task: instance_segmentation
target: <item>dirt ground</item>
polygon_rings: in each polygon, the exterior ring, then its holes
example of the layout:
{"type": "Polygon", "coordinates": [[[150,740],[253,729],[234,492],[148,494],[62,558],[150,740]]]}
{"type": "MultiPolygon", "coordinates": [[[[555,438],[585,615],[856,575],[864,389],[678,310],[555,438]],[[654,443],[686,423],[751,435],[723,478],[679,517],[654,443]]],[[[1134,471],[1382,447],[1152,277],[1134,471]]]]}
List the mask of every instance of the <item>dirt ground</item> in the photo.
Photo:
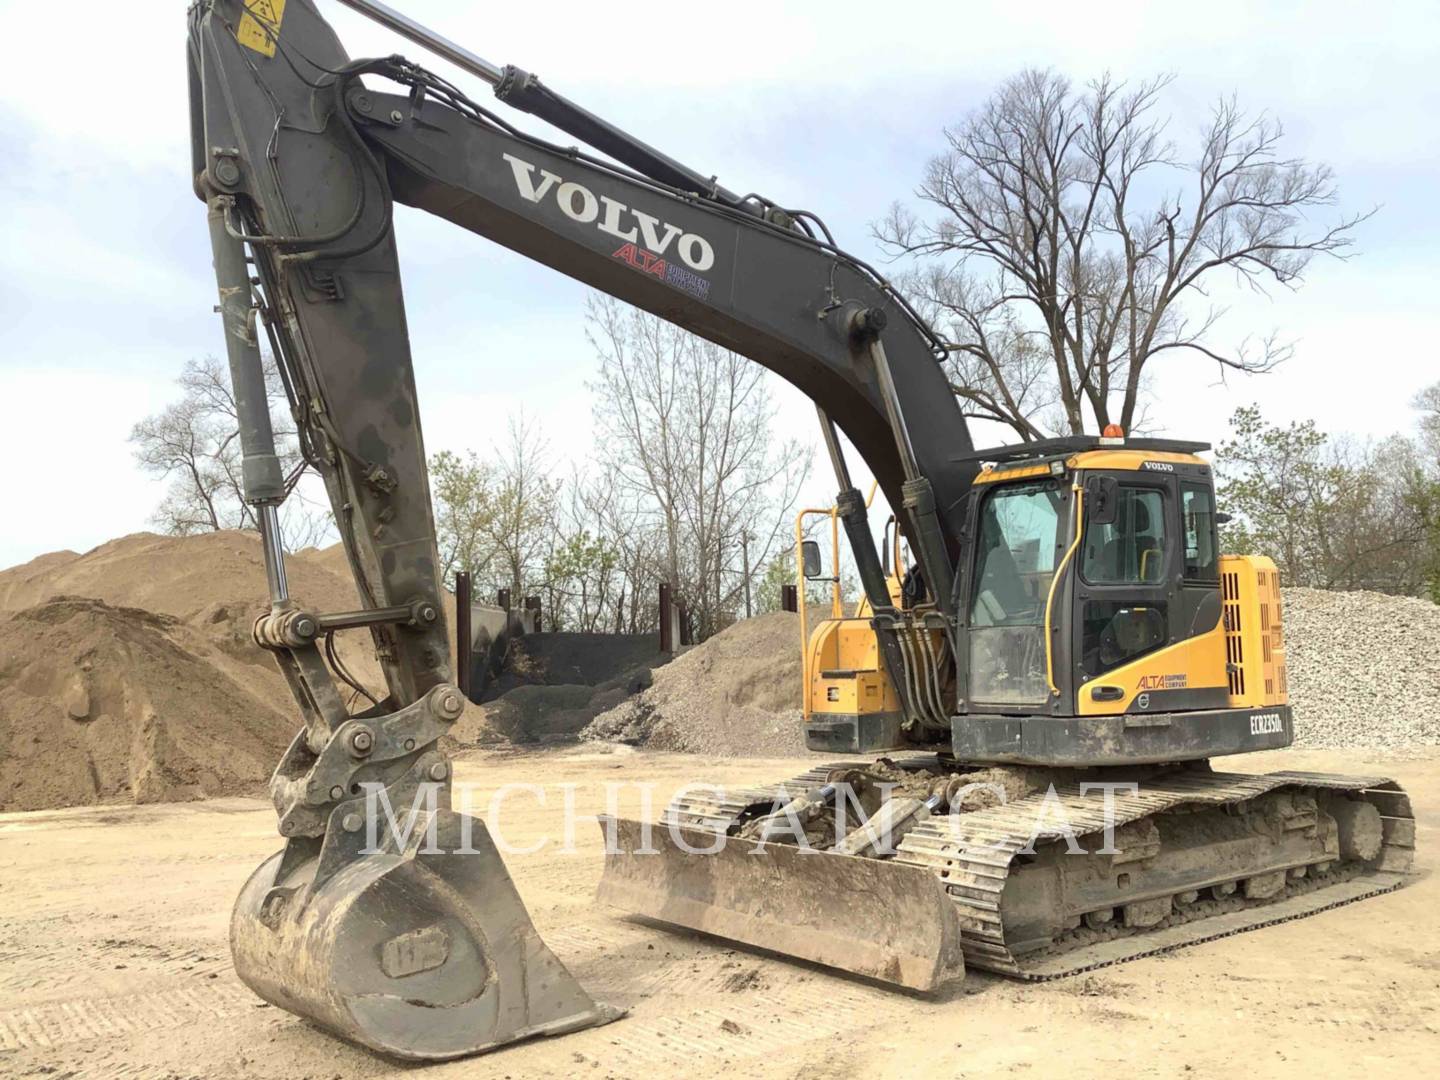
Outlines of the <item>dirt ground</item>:
{"type": "MultiPolygon", "coordinates": [[[[592,901],[601,866],[600,830],[582,820],[574,855],[557,851],[563,802],[554,788],[546,808],[517,795],[500,822],[507,841],[524,845],[549,832],[556,837],[544,850],[507,861],[542,935],[596,997],[631,1010],[619,1023],[557,1039],[520,1044],[485,1057],[415,1070],[369,1056],[252,997],[229,968],[226,934],[229,905],[255,863],[277,846],[272,811],[260,801],[232,798],[185,804],[91,807],[0,815],[0,1075],[17,1077],[230,1078],[474,1077],[723,1075],[733,1077],[925,1076],[1298,1076],[1430,1074],[1440,1037],[1440,878],[1440,753],[1380,762],[1337,752],[1284,752],[1253,756],[1234,767],[1257,771],[1286,768],[1390,774],[1408,787],[1418,811],[1419,874],[1401,891],[1298,921],[1055,983],[1028,986],[978,972],[935,1001],[624,919],[592,901]]],[[[471,756],[456,771],[482,807],[498,784],[577,782],[580,813],[603,809],[605,782],[660,781],[655,803],[686,781],[754,782],[794,774],[794,761],[722,761],[590,745],[538,753],[471,756]]]]}

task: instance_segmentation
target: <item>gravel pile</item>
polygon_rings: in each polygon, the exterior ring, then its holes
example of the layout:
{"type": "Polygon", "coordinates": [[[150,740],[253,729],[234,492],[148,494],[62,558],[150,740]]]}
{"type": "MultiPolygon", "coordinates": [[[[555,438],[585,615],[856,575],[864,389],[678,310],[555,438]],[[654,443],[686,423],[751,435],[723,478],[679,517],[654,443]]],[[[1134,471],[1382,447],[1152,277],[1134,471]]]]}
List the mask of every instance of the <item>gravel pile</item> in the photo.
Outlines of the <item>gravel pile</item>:
{"type": "Polygon", "coordinates": [[[798,756],[805,753],[801,711],[802,675],[797,614],[781,612],[743,620],[653,672],[653,686],[596,717],[581,733],[581,739],[623,742],[652,748],[728,757],[798,756]]]}
{"type": "Polygon", "coordinates": [[[1282,592],[1290,700],[1295,716],[1296,745],[1311,747],[1391,750],[1416,745],[1440,745],[1440,607],[1426,600],[1364,592],[1333,592],[1293,587],[1282,592]]]}
{"type": "Polygon", "coordinates": [[[528,685],[557,686],[600,686],[642,669],[651,670],[667,662],[669,657],[659,651],[659,634],[635,635],[569,632],[542,632],[512,638],[500,673],[488,682],[479,700],[488,701],[507,695],[517,688],[528,685]]]}
{"type": "Polygon", "coordinates": [[[508,743],[516,745],[573,741],[600,714],[613,709],[630,696],[641,692],[652,685],[652,670],[647,667],[640,667],[597,685],[524,683],[494,699],[468,706],[465,714],[449,732],[447,746],[452,749],[508,743]]]}

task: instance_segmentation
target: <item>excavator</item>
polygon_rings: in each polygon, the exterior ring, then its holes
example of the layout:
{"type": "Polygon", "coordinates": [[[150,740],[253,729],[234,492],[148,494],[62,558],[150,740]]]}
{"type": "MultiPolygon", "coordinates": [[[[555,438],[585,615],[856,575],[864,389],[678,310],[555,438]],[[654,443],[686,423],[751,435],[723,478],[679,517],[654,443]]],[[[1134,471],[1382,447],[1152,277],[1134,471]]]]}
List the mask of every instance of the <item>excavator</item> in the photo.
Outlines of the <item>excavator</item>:
{"type": "Polygon", "coordinates": [[[942,369],[948,345],[881,274],[841,248],[818,216],[754,193],[737,194],[573,103],[521,68],[494,65],[376,0],[341,1],[488,84],[501,105],[543,120],[577,144],[536,138],[441,75],[401,56],[351,60],[313,0],[194,0],[187,13],[193,191],[205,203],[227,356],[238,410],[245,496],[259,519],[270,602],[253,633],[286,675],[303,722],[269,784],[283,846],[244,884],[231,917],[231,947],[238,976],[262,998],[380,1054],[418,1060],[451,1058],[613,1021],[620,1010],[593,999],[540,938],[484,824],[451,808],[452,767],[440,741],[466,705],[454,681],[393,219],[396,202],[431,213],[762,364],[812,399],[838,488],[834,518],[848,541],[868,607],[859,623],[841,619],[819,657],[806,743],[826,760],[798,777],[739,791],[699,785],[679,794],[658,822],[602,819],[608,842],[600,898],[642,916],[913,989],[937,990],[976,966],[1031,980],[1112,963],[1336,906],[1398,887],[1411,860],[1415,827],[1406,794],[1387,777],[1216,772],[1210,760],[1290,744],[1278,576],[1265,558],[1220,556],[1212,475],[1200,444],[1103,434],[976,450],[942,369]],[[362,605],[352,612],[317,612],[289,593],[277,510],[298,479],[280,468],[267,400],[262,343],[278,366],[306,465],[322,476],[362,605]],[[860,456],[891,506],[913,560],[892,591],[846,452],[860,456]],[[387,687],[370,696],[338,659],[336,633],[370,633],[387,687]],[[376,805],[400,808],[406,827],[376,828],[376,805]]]}

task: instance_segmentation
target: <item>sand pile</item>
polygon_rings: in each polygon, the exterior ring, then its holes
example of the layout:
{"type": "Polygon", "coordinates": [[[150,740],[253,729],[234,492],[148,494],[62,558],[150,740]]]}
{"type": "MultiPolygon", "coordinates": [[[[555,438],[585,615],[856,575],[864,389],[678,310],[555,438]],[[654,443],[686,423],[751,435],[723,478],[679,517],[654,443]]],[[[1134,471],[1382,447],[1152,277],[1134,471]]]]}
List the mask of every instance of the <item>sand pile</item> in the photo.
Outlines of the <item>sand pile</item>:
{"type": "Polygon", "coordinates": [[[1292,587],[1282,592],[1290,702],[1294,712],[1297,745],[1332,748],[1394,749],[1411,745],[1440,743],[1440,607],[1426,600],[1367,592],[1334,592],[1292,587]]]}
{"type": "Polygon", "coordinates": [[[62,597],[25,609],[0,625],[0,809],[23,810],[124,799],[139,802],[172,801],[252,790],[265,781],[297,727],[296,719],[260,690],[264,682],[234,678],[214,657],[204,635],[174,617],[82,598],[62,597]]]}
{"type": "Polygon", "coordinates": [[[585,739],[616,741],[655,748],[714,755],[748,757],[799,755],[805,752],[801,715],[802,674],[798,615],[780,612],[743,620],[654,672],[654,686],[599,715],[580,735],[585,739]]]}
{"type": "MultiPolygon", "coordinates": [[[[0,573],[0,809],[26,809],[124,799],[153,802],[256,789],[266,780],[301,721],[275,662],[250,640],[252,620],[265,607],[265,579],[257,535],[224,531],[185,538],[136,533],[82,554],[60,551],[0,573]]],[[[286,560],[293,595],[320,611],[355,608],[356,594],[336,550],[302,552],[286,560]]],[[[373,688],[382,685],[366,633],[340,634],[341,653],[352,671],[373,688]]]]}

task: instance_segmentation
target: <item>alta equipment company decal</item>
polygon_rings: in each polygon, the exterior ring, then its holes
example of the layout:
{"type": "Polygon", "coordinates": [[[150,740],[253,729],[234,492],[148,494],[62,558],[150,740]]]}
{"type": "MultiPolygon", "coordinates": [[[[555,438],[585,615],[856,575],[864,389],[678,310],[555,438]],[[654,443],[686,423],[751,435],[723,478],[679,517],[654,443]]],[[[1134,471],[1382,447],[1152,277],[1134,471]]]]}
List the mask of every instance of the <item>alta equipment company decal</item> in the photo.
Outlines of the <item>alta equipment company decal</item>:
{"type": "Polygon", "coordinates": [[[612,253],[612,257],[703,300],[708,294],[711,282],[701,275],[716,262],[713,247],[706,239],[604,195],[598,197],[588,188],[545,169],[539,169],[532,163],[506,153],[501,155],[510,166],[518,193],[529,202],[541,204],[551,195],[562,214],[578,224],[593,225],[598,231],[623,241],[612,253]]]}
{"type": "Polygon", "coordinates": [[[1182,689],[1188,687],[1188,676],[1183,673],[1178,674],[1158,675],[1146,675],[1141,677],[1137,685],[1137,690],[1157,690],[1182,689]]]}

